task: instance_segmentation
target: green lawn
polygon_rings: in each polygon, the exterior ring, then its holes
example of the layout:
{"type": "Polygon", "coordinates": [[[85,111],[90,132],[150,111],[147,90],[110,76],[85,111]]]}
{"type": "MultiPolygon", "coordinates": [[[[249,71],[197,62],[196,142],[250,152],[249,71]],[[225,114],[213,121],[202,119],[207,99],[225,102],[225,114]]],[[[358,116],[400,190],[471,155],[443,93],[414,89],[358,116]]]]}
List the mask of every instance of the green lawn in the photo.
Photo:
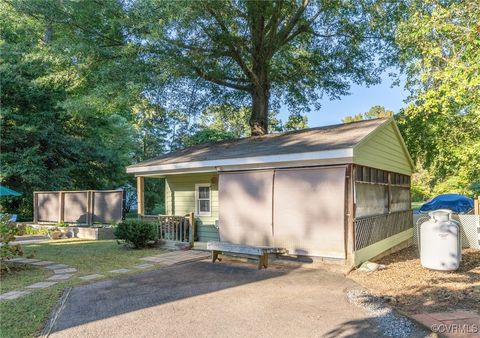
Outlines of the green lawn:
{"type": "Polygon", "coordinates": [[[30,265],[16,264],[8,264],[11,272],[5,272],[0,275],[0,293],[4,293],[38,282],[44,281],[54,273],[47,269],[30,265]]]}
{"type": "Polygon", "coordinates": [[[425,203],[427,202],[412,202],[411,205],[413,210],[417,210],[425,203]]]}
{"type": "MultiPolygon", "coordinates": [[[[155,248],[136,250],[129,249],[117,244],[115,240],[93,241],[69,239],[36,244],[24,245],[23,250],[27,256],[33,254],[33,258],[52,261],[69,265],[79,270],[73,278],[47,289],[33,291],[31,294],[19,299],[0,302],[0,337],[33,337],[40,331],[48,317],[52,308],[59,298],[66,287],[89,283],[78,278],[78,276],[97,273],[109,277],[117,275],[108,271],[120,268],[131,268],[134,264],[142,263],[139,258],[159,254],[162,250],[155,248]]],[[[51,273],[48,269],[33,267],[28,267],[12,270],[11,274],[4,275],[1,279],[1,293],[16,289],[20,289],[25,286],[40,281],[44,281],[51,273]]]]}

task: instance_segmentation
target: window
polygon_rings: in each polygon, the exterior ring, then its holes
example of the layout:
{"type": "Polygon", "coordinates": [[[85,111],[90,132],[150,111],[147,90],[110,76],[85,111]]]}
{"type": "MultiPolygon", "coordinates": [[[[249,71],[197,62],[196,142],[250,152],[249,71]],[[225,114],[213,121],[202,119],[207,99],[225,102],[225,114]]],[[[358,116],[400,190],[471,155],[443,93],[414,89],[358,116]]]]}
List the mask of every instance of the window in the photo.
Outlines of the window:
{"type": "Polygon", "coordinates": [[[210,184],[197,184],[196,187],[196,205],[195,212],[196,210],[196,215],[201,216],[210,216],[211,214],[211,189],[210,184]]]}

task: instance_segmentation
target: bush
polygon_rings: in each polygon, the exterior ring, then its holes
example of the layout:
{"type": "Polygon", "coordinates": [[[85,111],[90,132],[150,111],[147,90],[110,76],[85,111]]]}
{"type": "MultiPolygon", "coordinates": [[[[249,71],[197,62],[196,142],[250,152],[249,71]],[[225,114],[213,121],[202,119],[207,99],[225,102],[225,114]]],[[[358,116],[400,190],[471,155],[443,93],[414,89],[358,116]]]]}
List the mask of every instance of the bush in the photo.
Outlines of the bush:
{"type": "Polygon", "coordinates": [[[137,220],[129,220],[118,224],[115,229],[114,232],[116,238],[123,241],[127,244],[132,246],[135,248],[143,248],[157,239],[157,230],[158,226],[154,223],[141,221],[137,220]]]}
{"type": "Polygon", "coordinates": [[[10,221],[11,216],[9,214],[5,214],[0,217],[0,263],[7,259],[9,259],[15,256],[19,256],[23,255],[20,245],[9,245],[9,242],[15,241],[15,236],[17,233],[17,227],[15,223],[10,221]]]}

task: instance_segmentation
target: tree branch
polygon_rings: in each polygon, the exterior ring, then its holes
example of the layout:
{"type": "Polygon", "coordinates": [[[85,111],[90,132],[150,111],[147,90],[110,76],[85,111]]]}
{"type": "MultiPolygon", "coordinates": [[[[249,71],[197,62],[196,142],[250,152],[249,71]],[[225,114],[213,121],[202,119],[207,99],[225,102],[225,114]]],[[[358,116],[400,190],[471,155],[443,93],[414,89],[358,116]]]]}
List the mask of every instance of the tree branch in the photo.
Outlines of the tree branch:
{"type": "MultiPolygon", "coordinates": [[[[256,83],[259,81],[256,76],[248,66],[247,66],[238,50],[236,48],[231,42],[232,41],[227,37],[226,42],[228,47],[231,53],[231,57],[236,61],[246,76],[256,83]]],[[[220,27],[223,33],[231,37],[231,35],[227,28],[225,24],[220,18],[217,14],[212,8],[208,7],[207,10],[214,18],[217,23],[220,27]]]]}
{"type": "Polygon", "coordinates": [[[297,23],[303,14],[305,10],[309,3],[309,0],[303,0],[302,4],[297,10],[291,18],[285,25],[278,34],[279,41],[281,41],[281,45],[283,45],[285,41],[297,23]]]}
{"type": "Polygon", "coordinates": [[[203,71],[199,68],[191,64],[191,68],[195,71],[198,76],[207,81],[220,85],[234,89],[244,91],[250,92],[251,90],[251,86],[243,85],[242,85],[228,81],[223,80],[216,78],[210,74],[207,73],[203,71]]]}

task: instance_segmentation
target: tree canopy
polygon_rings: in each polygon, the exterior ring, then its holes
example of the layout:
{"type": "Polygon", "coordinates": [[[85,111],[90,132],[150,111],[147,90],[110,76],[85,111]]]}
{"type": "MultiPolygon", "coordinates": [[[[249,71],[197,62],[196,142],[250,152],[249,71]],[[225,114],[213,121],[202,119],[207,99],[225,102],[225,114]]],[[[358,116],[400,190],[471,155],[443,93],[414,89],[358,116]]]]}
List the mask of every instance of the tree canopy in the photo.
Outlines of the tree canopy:
{"type": "Polygon", "coordinates": [[[375,1],[360,2],[356,1],[339,2],[335,1],[174,1],[150,0],[133,2],[129,12],[130,19],[128,28],[133,40],[141,42],[142,52],[154,71],[168,69],[174,79],[202,79],[197,84],[205,91],[243,105],[250,100],[251,104],[249,122],[252,136],[268,133],[268,115],[271,108],[282,102],[295,109],[307,109],[312,104],[319,104],[319,99],[324,95],[335,98],[348,93],[350,83],[371,84],[380,82],[379,74],[396,54],[392,44],[396,14],[402,6],[401,2],[375,1]]]}
{"type": "Polygon", "coordinates": [[[409,9],[408,19],[402,22],[397,32],[397,41],[400,47],[402,64],[408,78],[407,87],[411,92],[410,102],[401,112],[399,117],[400,127],[410,152],[422,173],[425,169],[429,174],[418,181],[426,191],[432,193],[457,192],[470,194],[474,192],[480,193],[480,21],[480,7],[476,0],[437,2],[439,1],[416,1],[409,9]]]}
{"type": "MultiPolygon", "coordinates": [[[[414,185],[427,196],[441,192],[453,191],[472,194],[480,188],[480,9],[476,0],[456,1],[392,1],[378,0],[355,1],[298,0],[252,1],[198,1],[132,0],[96,1],[4,0],[0,5],[1,164],[0,182],[25,194],[15,208],[25,214],[31,212],[32,190],[115,188],[134,181],[124,173],[126,165],[194,144],[308,127],[308,112],[313,108],[321,111],[320,103],[323,98],[336,99],[348,94],[351,84],[372,85],[380,82],[380,74],[389,66],[403,72],[410,95],[401,111],[395,115],[418,170],[414,185]],[[279,118],[284,110],[288,110],[288,117],[279,118]]],[[[152,210],[162,210],[163,182],[150,182],[151,191],[146,198],[152,210]]],[[[389,116],[393,113],[381,106],[374,106],[369,111],[347,117],[343,122],[389,116]]]]}
{"type": "Polygon", "coordinates": [[[394,116],[394,112],[386,109],[385,107],[377,105],[372,107],[368,111],[364,113],[359,113],[351,116],[347,116],[341,120],[343,121],[341,122],[347,123],[359,121],[364,120],[380,118],[389,118],[394,116]]]}

